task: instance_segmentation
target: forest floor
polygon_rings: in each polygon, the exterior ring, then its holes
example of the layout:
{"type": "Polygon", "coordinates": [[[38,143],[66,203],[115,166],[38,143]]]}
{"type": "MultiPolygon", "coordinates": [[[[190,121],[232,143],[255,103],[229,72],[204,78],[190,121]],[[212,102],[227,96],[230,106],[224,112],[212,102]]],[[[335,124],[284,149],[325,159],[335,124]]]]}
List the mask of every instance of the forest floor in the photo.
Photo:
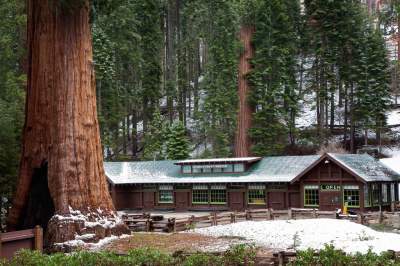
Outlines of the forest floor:
{"type": "Polygon", "coordinates": [[[100,248],[103,250],[112,251],[123,254],[128,252],[129,250],[139,248],[154,248],[169,253],[184,252],[184,253],[207,252],[222,252],[234,245],[253,242],[240,237],[215,237],[202,235],[195,233],[151,233],[137,232],[128,237],[116,240],[100,248]]]}

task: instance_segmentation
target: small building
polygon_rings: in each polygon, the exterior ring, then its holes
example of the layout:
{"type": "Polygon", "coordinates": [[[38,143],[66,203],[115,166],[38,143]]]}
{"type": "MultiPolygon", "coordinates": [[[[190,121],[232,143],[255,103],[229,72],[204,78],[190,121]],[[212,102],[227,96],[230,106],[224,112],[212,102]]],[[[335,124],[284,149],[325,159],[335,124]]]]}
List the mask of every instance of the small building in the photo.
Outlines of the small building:
{"type": "Polygon", "coordinates": [[[334,154],[328,153],[323,155],[258,157],[202,159],[175,161],[110,162],[105,162],[105,170],[110,186],[110,192],[117,210],[129,209],[186,211],[193,210],[241,210],[249,208],[262,208],[285,209],[290,207],[315,208],[322,210],[334,210],[347,204],[350,209],[360,210],[390,206],[391,201],[398,201],[400,175],[367,154],[334,154]]]}

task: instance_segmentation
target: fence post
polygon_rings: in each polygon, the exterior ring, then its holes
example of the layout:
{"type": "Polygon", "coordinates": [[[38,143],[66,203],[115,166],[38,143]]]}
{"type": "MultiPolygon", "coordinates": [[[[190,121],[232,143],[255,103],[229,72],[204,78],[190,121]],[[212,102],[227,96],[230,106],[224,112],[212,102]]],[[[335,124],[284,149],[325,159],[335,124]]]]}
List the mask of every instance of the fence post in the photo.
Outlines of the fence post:
{"type": "Polygon", "coordinates": [[[392,201],[390,206],[391,210],[391,212],[394,212],[395,210],[395,205],[394,201],[392,201]]]}
{"type": "Polygon", "coordinates": [[[288,217],[289,221],[291,219],[293,219],[293,215],[292,210],[290,207],[288,210],[288,217]]]}
{"type": "Polygon", "coordinates": [[[230,214],[231,220],[230,222],[233,223],[237,222],[236,221],[236,213],[237,212],[233,213],[230,214]]]}
{"type": "Polygon", "coordinates": [[[266,218],[267,220],[271,220],[271,213],[270,209],[267,209],[266,212],[266,218]]]}
{"type": "Polygon", "coordinates": [[[37,225],[34,229],[34,249],[39,251],[42,252],[43,250],[43,230],[41,226],[37,225]]]}
{"type": "Polygon", "coordinates": [[[358,213],[357,216],[357,222],[362,225],[364,224],[364,218],[362,213],[358,213]]]}
{"type": "Polygon", "coordinates": [[[284,251],[280,251],[278,254],[278,264],[279,266],[283,266],[284,265],[285,257],[284,251]]]}
{"type": "Polygon", "coordinates": [[[251,216],[249,210],[246,209],[245,212],[245,218],[246,220],[250,220],[251,216]]]}
{"type": "Polygon", "coordinates": [[[317,212],[315,208],[313,210],[313,218],[317,218],[317,212]]]}
{"type": "Polygon", "coordinates": [[[380,207],[379,214],[379,223],[381,224],[383,221],[383,213],[381,208],[380,207]]]}
{"type": "Polygon", "coordinates": [[[217,223],[217,213],[215,212],[213,212],[212,217],[213,221],[213,225],[215,225],[216,227],[217,223]]]}
{"type": "Polygon", "coordinates": [[[150,232],[151,229],[150,220],[151,219],[147,218],[146,223],[146,232],[150,232]]]}

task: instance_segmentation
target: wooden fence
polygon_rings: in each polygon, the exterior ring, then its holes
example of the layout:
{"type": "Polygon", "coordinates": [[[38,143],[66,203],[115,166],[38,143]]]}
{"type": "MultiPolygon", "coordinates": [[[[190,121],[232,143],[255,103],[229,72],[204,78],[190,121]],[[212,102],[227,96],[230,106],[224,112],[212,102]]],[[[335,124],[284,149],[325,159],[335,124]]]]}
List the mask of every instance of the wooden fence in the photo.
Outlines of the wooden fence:
{"type": "Polygon", "coordinates": [[[177,232],[197,228],[234,223],[242,221],[282,220],[295,219],[320,218],[337,218],[336,211],[321,211],[314,209],[296,209],[292,208],[287,210],[259,209],[251,209],[244,212],[231,212],[215,213],[199,216],[192,216],[184,218],[171,218],[165,219],[161,216],[153,216],[149,213],[137,214],[127,214],[122,217],[124,221],[131,230],[131,231],[160,232],[177,232]]]}
{"type": "Polygon", "coordinates": [[[8,259],[12,257],[18,250],[23,249],[27,249],[43,251],[43,229],[39,226],[34,227],[36,228],[31,229],[9,232],[0,234],[0,258],[4,258],[8,259]]]}

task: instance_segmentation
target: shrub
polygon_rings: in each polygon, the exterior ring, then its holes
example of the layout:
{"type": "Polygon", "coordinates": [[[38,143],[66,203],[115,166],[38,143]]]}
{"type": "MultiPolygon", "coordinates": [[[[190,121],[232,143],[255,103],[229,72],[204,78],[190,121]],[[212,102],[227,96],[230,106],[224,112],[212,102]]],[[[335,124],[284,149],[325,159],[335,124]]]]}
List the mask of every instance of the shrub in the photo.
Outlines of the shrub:
{"type": "Polygon", "coordinates": [[[225,264],[228,265],[254,265],[255,263],[256,253],[256,249],[254,245],[240,244],[238,245],[233,246],[228,250],[227,250],[224,256],[225,264]]]}
{"type": "Polygon", "coordinates": [[[126,256],[119,256],[115,253],[103,251],[103,252],[78,251],[70,254],[57,253],[50,255],[42,254],[37,251],[21,250],[9,261],[0,262],[0,266],[79,266],[83,265],[88,266],[128,266],[133,265],[156,266],[171,266],[175,265],[190,266],[197,266],[208,265],[212,266],[227,265],[253,265],[255,258],[255,250],[254,246],[240,245],[232,247],[229,251],[225,252],[223,256],[218,256],[205,253],[197,253],[187,257],[184,256],[175,258],[171,255],[152,248],[142,248],[129,251],[126,256]]]}
{"type": "Polygon", "coordinates": [[[172,256],[158,250],[150,248],[139,248],[141,249],[136,249],[132,250],[128,253],[128,257],[126,258],[129,263],[132,263],[129,265],[161,265],[159,266],[166,265],[175,265],[175,260],[172,256]]]}
{"type": "Polygon", "coordinates": [[[198,253],[190,256],[184,259],[183,263],[182,261],[182,266],[201,266],[206,265],[211,266],[215,266],[224,265],[223,258],[217,256],[204,253],[198,253]]]}
{"type": "Polygon", "coordinates": [[[375,253],[370,250],[365,254],[357,253],[355,255],[347,254],[340,250],[335,249],[332,245],[326,245],[319,253],[312,249],[310,249],[303,251],[298,251],[297,254],[296,260],[289,265],[305,266],[312,265],[337,266],[367,266],[400,265],[399,261],[396,261],[391,254],[386,252],[379,254],[381,255],[375,253]]]}

